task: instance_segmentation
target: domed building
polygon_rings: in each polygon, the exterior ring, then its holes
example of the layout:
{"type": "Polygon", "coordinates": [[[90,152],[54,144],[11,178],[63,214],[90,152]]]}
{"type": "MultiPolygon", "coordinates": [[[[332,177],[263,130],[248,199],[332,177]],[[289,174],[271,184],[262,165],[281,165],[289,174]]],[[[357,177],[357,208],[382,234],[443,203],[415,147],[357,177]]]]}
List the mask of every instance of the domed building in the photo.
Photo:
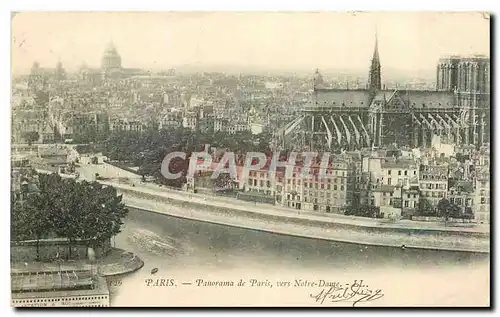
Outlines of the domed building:
{"type": "Polygon", "coordinates": [[[313,80],[313,85],[315,89],[318,88],[323,88],[325,84],[324,80],[320,72],[319,73],[319,69],[316,69],[313,80]]]}
{"type": "Polygon", "coordinates": [[[101,62],[101,69],[104,71],[116,69],[120,69],[122,68],[121,63],[121,57],[118,53],[113,43],[111,41],[106,48],[102,57],[101,62]]]}

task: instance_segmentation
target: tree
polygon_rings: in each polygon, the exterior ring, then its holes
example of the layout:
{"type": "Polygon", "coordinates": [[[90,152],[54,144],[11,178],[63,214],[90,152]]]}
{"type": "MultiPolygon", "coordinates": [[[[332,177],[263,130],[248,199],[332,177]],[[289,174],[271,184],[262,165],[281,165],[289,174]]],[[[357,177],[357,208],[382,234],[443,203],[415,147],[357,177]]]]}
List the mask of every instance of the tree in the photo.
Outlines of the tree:
{"type": "Polygon", "coordinates": [[[378,207],[371,205],[359,205],[357,206],[347,206],[344,211],[344,214],[347,215],[357,216],[364,217],[375,218],[379,216],[380,212],[380,207],[378,207]]]}
{"type": "Polygon", "coordinates": [[[57,235],[68,239],[69,243],[69,257],[71,257],[72,246],[79,237],[83,224],[83,217],[86,211],[84,207],[88,197],[84,196],[81,183],[77,183],[71,179],[63,179],[59,181],[60,191],[64,193],[58,197],[56,196],[49,212],[51,220],[53,224],[54,231],[57,235]]]}
{"type": "Polygon", "coordinates": [[[85,203],[82,206],[82,221],[81,230],[79,233],[79,238],[87,242],[87,246],[92,247],[96,247],[101,245],[112,237],[120,232],[123,219],[127,214],[128,210],[122,202],[122,196],[117,196],[116,189],[110,186],[105,187],[97,182],[90,183],[86,182],[82,182],[82,191],[85,203]]]}
{"type": "MultiPolygon", "coordinates": [[[[128,212],[122,201],[122,197],[117,195],[116,189],[110,186],[105,187],[97,182],[90,183],[86,181],[78,182],[72,179],[62,179],[58,174],[39,174],[39,194],[31,195],[22,200],[13,195],[12,210],[12,235],[14,239],[20,239],[33,238],[39,240],[48,235],[52,234],[69,239],[69,257],[71,257],[71,247],[77,240],[82,239],[90,246],[94,247],[100,245],[119,232],[124,218],[128,212]]],[[[38,242],[37,244],[37,256],[38,254],[38,242]]]]}
{"type": "Polygon", "coordinates": [[[36,131],[29,131],[31,132],[26,132],[23,136],[23,138],[27,141],[29,146],[31,146],[33,142],[38,141],[40,136],[38,132],[36,131]]]}
{"type": "Polygon", "coordinates": [[[451,218],[463,218],[462,209],[457,205],[453,203],[451,203],[449,207],[449,214],[451,218]]]}
{"type": "Polygon", "coordinates": [[[422,198],[419,200],[418,209],[418,215],[421,216],[436,216],[435,208],[429,200],[424,198],[422,198]]]}
{"type": "Polygon", "coordinates": [[[215,191],[219,191],[235,189],[233,187],[234,182],[229,173],[222,173],[224,174],[219,174],[217,178],[216,179],[212,179],[213,188],[215,191]]]}
{"type": "Polygon", "coordinates": [[[12,236],[13,240],[36,239],[36,250],[37,260],[40,260],[39,243],[41,239],[49,235],[52,231],[52,225],[48,218],[41,199],[38,193],[21,192],[18,200],[13,200],[11,212],[12,218],[12,236]]]}
{"type": "Polygon", "coordinates": [[[439,218],[440,217],[441,217],[445,218],[446,222],[449,218],[451,213],[451,203],[446,198],[442,198],[438,203],[437,208],[439,218]]]}

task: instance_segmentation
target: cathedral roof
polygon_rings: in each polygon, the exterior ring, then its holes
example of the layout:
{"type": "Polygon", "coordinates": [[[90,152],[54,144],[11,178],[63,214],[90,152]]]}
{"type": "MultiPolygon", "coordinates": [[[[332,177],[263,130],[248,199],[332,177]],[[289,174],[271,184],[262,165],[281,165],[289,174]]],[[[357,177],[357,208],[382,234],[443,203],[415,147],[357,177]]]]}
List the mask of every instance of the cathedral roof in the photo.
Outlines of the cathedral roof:
{"type": "Polygon", "coordinates": [[[448,108],[453,106],[456,104],[454,92],[440,91],[411,90],[398,90],[398,95],[403,99],[408,101],[410,107],[417,108],[448,108]]]}
{"type": "Polygon", "coordinates": [[[370,91],[366,90],[357,90],[335,89],[316,89],[315,100],[318,105],[340,106],[351,107],[368,107],[370,103],[370,91]]]}

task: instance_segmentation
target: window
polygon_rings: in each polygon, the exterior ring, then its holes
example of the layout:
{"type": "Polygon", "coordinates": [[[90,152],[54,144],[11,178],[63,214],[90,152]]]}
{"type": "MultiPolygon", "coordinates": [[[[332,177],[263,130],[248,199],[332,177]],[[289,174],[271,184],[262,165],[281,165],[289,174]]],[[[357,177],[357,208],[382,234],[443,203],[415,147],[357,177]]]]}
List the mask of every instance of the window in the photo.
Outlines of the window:
{"type": "Polygon", "coordinates": [[[391,170],[388,170],[388,175],[391,175],[391,170]]]}
{"type": "Polygon", "coordinates": [[[390,178],[387,179],[388,185],[392,185],[392,179],[390,178]]]}
{"type": "Polygon", "coordinates": [[[334,185],[334,189],[332,189],[336,191],[337,189],[337,185],[334,185]]]}
{"type": "Polygon", "coordinates": [[[404,201],[404,207],[409,207],[409,201],[404,201]]]}
{"type": "Polygon", "coordinates": [[[398,175],[401,175],[401,170],[398,170],[398,175]]]}
{"type": "Polygon", "coordinates": [[[340,190],[343,191],[344,191],[344,186],[342,186],[344,185],[340,186],[340,190]]]}
{"type": "Polygon", "coordinates": [[[416,175],[416,171],[413,171],[413,175],[416,175]]]}
{"type": "Polygon", "coordinates": [[[408,175],[408,171],[406,169],[404,172],[405,177],[406,176],[408,175]]]}

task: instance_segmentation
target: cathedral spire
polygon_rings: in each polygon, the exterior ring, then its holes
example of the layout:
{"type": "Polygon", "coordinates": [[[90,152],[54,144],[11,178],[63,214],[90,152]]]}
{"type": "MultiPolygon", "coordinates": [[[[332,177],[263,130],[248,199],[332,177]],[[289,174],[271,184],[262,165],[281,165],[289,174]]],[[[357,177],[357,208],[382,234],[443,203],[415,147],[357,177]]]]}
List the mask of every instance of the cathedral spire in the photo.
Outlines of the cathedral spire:
{"type": "Polygon", "coordinates": [[[369,73],[369,87],[371,91],[381,90],[381,67],[378,49],[378,33],[376,30],[375,37],[375,46],[373,56],[371,61],[371,65],[369,73]]]}
{"type": "Polygon", "coordinates": [[[373,57],[374,62],[375,60],[379,63],[380,63],[379,59],[378,44],[378,30],[376,30],[375,35],[375,45],[373,57]]]}

